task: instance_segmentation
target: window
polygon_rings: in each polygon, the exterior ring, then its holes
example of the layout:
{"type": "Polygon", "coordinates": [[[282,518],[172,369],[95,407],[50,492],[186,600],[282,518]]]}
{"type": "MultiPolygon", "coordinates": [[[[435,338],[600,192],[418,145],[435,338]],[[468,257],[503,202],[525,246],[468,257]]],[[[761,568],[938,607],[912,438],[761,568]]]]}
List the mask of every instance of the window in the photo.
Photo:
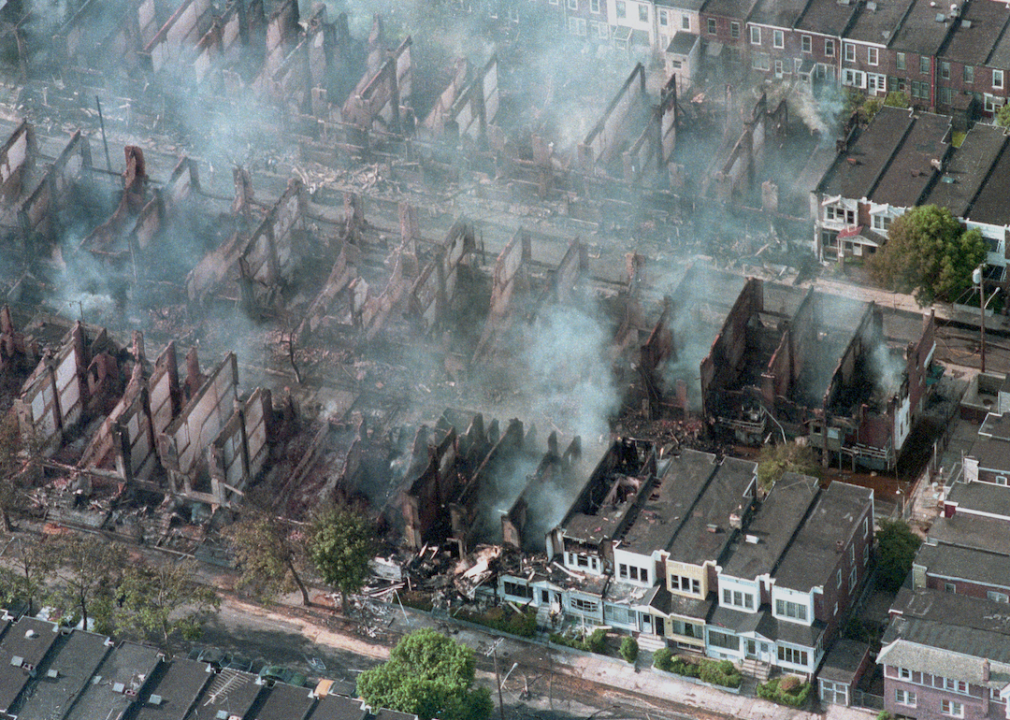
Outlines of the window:
{"type": "Polygon", "coordinates": [[[532,599],[534,595],[533,588],[527,585],[505,581],[504,584],[504,590],[505,594],[516,597],[532,599]]]}
{"type": "Polygon", "coordinates": [[[857,571],[855,566],[851,570],[849,577],[849,591],[850,593],[855,589],[857,580],[857,571]]]}
{"type": "Polygon", "coordinates": [[[754,596],[750,594],[735,590],[723,588],[723,604],[748,609],[754,609],[754,596]]]}
{"type": "Polygon", "coordinates": [[[751,44],[756,45],[761,45],[761,28],[753,26],[750,29],[750,40],[751,44]]]}
{"type": "Polygon", "coordinates": [[[944,582],[944,592],[951,594],[956,594],[956,586],[954,583],[944,582]]]}
{"type": "Polygon", "coordinates": [[[775,614],[782,617],[793,618],[804,621],[807,619],[807,606],[803,604],[780,600],[776,600],[776,609],[775,614]]]}
{"type": "Polygon", "coordinates": [[[541,590],[541,604],[547,604],[550,602],[549,597],[549,592],[546,590],[541,590]]]}
{"type": "Polygon", "coordinates": [[[878,53],[878,48],[872,47],[867,48],[867,61],[869,65],[874,66],[878,65],[879,54],[878,53]]]}
{"type": "Polygon", "coordinates": [[[1006,603],[1010,602],[1010,595],[1002,592],[995,591],[989,590],[987,593],[987,598],[992,601],[1006,603]]]}
{"type": "Polygon", "coordinates": [[[587,556],[580,555],[576,555],[576,562],[577,566],[582,567],[588,567],[589,564],[587,556]]]}
{"type": "Polygon", "coordinates": [[[943,677],[943,688],[948,691],[966,695],[968,694],[968,686],[966,681],[943,677]]]}
{"type": "Polygon", "coordinates": [[[572,11],[578,11],[578,0],[567,0],[567,8],[572,11]]]}
{"type": "Polygon", "coordinates": [[[854,544],[850,544],[849,549],[849,560],[850,564],[855,563],[855,548],[854,544]]]}
{"type": "Polygon", "coordinates": [[[625,564],[619,564],[619,577],[623,579],[628,579],[628,566],[625,564]]]}
{"type": "Polygon", "coordinates": [[[605,40],[609,38],[609,24],[605,22],[599,22],[596,27],[597,33],[598,38],[605,40]]]}
{"type": "Polygon", "coordinates": [[[838,569],[837,574],[837,587],[840,588],[843,580],[842,573],[841,569],[838,569]]]}
{"type": "Polygon", "coordinates": [[[707,30],[708,34],[713,35],[717,35],[717,27],[715,19],[711,18],[707,18],[707,30]]]}
{"type": "Polygon", "coordinates": [[[801,51],[804,53],[812,53],[812,41],[811,36],[807,35],[803,35],[801,38],[801,51]]]}
{"type": "Polygon", "coordinates": [[[868,92],[872,93],[879,92],[886,92],[886,77],[884,74],[870,73],[866,73],[867,83],[866,83],[868,92]]]}
{"type": "Polygon", "coordinates": [[[942,714],[952,717],[961,718],[964,716],[964,707],[962,703],[955,702],[950,700],[942,699],[940,704],[942,714]]]}
{"type": "Polygon", "coordinates": [[[701,595],[700,581],[696,578],[692,578],[684,576],[670,575],[670,581],[671,589],[696,595],[701,595]]]}
{"type": "Polygon", "coordinates": [[[578,611],[586,613],[596,613],[599,607],[597,602],[592,600],[584,599],[575,597],[577,598],[571,598],[570,604],[572,609],[578,611]]]}
{"type": "Polygon", "coordinates": [[[600,13],[600,0],[590,0],[590,12],[596,14],[600,13]]]}
{"type": "Polygon", "coordinates": [[[855,224],[855,211],[851,209],[847,209],[834,205],[829,205],[825,207],[825,220],[839,222],[851,226],[855,224]]]}
{"type": "Polygon", "coordinates": [[[834,57],[835,53],[835,44],[833,39],[825,39],[824,53],[826,57],[834,57]]]}
{"type": "Polygon", "coordinates": [[[940,61],[940,75],[942,79],[950,79],[950,65],[949,61],[940,61]]]}
{"type": "Polygon", "coordinates": [[[686,14],[681,16],[681,26],[683,30],[687,31],[691,31],[691,23],[690,16],[686,14]]]}
{"type": "Polygon", "coordinates": [[[1002,97],[997,97],[987,93],[985,95],[985,102],[984,106],[987,113],[995,113],[1002,107],[1006,99],[1002,97]]]}
{"type": "Polygon", "coordinates": [[[906,70],[906,54],[903,52],[897,52],[896,55],[896,66],[898,70],[906,70]]]}
{"type": "Polygon", "coordinates": [[[895,703],[901,705],[912,707],[916,707],[916,695],[914,691],[895,689],[895,703]]]}
{"type": "Polygon", "coordinates": [[[622,19],[626,17],[626,0],[616,0],[615,9],[616,14],[617,18],[622,19]]]}
{"type": "Polygon", "coordinates": [[[1006,486],[1007,484],[1007,477],[1005,476],[997,476],[996,479],[996,484],[1002,486],[1006,486]]]}
{"type": "MultiPolygon", "coordinates": [[[[862,560],[864,566],[868,564],[869,559],[870,551],[869,545],[865,545],[863,551],[863,562],[862,560]]],[[[890,220],[891,219],[887,218],[887,225],[890,226],[890,220]]]]}
{"type": "Polygon", "coordinates": [[[639,20],[642,22],[649,22],[649,12],[648,5],[641,3],[638,6],[638,10],[639,20]]]}
{"type": "Polygon", "coordinates": [[[992,72],[992,87],[995,89],[1002,89],[1004,86],[1004,70],[994,69],[992,72]]]}
{"type": "Polygon", "coordinates": [[[912,680],[912,673],[910,669],[901,667],[898,667],[898,677],[903,680],[912,680]]]}
{"type": "Polygon", "coordinates": [[[773,46],[780,49],[784,47],[784,35],[783,31],[775,29],[777,30],[773,30],[773,46]]]}
{"type": "Polygon", "coordinates": [[[843,43],[844,55],[844,60],[847,62],[854,62],[856,58],[855,45],[847,42],[843,43]]]}
{"type": "Polygon", "coordinates": [[[658,22],[660,26],[664,27],[668,26],[669,22],[669,14],[667,10],[660,9],[658,12],[658,22]]]}
{"type": "Polygon", "coordinates": [[[737,636],[713,630],[708,630],[709,640],[709,646],[739,651],[739,639],[737,636]]]}
{"type": "Polygon", "coordinates": [[[965,65],[963,69],[963,82],[969,84],[974,82],[974,66],[965,65]]]}
{"type": "Polygon", "coordinates": [[[626,625],[634,623],[633,613],[629,607],[618,605],[614,605],[607,603],[604,606],[604,621],[608,623],[617,623],[626,625]]]}
{"type": "Polygon", "coordinates": [[[919,66],[920,74],[928,75],[930,72],[930,56],[920,56],[919,66]]]}
{"type": "Polygon", "coordinates": [[[740,39],[741,29],[739,22],[730,22],[730,34],[732,38],[736,39],[740,39]]]}
{"type": "Polygon", "coordinates": [[[808,661],[808,652],[786,647],[778,646],[778,660],[796,665],[806,666],[808,661]]]}
{"type": "Polygon", "coordinates": [[[756,52],[751,53],[752,65],[752,69],[768,71],[771,67],[770,60],[770,56],[768,53],[756,52]]]}
{"type": "Polygon", "coordinates": [[[911,81],[910,86],[910,93],[912,98],[924,100],[928,101],[930,98],[930,90],[929,83],[924,81],[911,81]]]}

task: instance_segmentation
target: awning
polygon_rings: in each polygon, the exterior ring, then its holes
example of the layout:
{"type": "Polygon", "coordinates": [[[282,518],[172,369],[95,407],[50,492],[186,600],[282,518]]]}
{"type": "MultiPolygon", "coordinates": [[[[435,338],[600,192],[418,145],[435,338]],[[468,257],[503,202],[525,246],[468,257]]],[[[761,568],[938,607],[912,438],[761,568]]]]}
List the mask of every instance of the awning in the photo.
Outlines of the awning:
{"type": "Polygon", "coordinates": [[[856,226],[848,227],[840,231],[837,235],[838,239],[844,239],[853,237],[858,236],[861,232],[864,226],[860,226],[856,226]]]}

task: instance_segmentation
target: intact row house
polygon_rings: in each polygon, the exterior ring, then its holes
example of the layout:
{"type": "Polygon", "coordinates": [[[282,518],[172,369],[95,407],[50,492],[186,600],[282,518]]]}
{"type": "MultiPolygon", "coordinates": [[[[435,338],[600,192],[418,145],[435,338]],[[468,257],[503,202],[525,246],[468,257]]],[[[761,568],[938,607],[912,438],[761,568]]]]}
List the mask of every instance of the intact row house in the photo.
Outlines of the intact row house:
{"type": "Polygon", "coordinates": [[[661,460],[650,443],[620,439],[563,518],[547,535],[547,552],[552,561],[550,574],[501,575],[498,590],[505,598],[551,609],[579,626],[605,625],[637,635],[643,647],[666,646],[813,676],[865,578],[872,550],[873,491],[835,481],[823,490],[814,478],[788,473],[765,495],[758,490],[756,463],[689,450],[661,460]]]}

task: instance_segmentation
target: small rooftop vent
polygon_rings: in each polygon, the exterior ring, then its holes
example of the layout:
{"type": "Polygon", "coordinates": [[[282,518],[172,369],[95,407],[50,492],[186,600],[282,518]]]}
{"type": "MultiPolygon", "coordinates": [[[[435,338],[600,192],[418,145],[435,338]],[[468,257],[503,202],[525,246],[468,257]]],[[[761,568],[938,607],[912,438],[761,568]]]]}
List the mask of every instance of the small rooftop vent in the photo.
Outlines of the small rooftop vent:
{"type": "Polygon", "coordinates": [[[965,19],[966,20],[962,20],[961,27],[970,29],[972,27],[972,23],[971,20],[965,19]]]}
{"type": "Polygon", "coordinates": [[[46,677],[50,679],[56,679],[59,677],[59,673],[57,669],[50,668],[46,673],[46,677]]]}
{"type": "Polygon", "coordinates": [[[228,710],[219,710],[215,716],[215,720],[228,720],[228,710]]]}
{"type": "Polygon", "coordinates": [[[37,637],[38,637],[38,633],[34,630],[30,629],[25,632],[25,635],[24,635],[26,639],[33,639],[37,637]]]}
{"type": "Polygon", "coordinates": [[[750,544],[759,544],[760,540],[757,535],[747,534],[745,536],[745,541],[750,544]]]}
{"type": "Polygon", "coordinates": [[[24,661],[24,658],[20,656],[13,656],[10,661],[11,666],[20,667],[24,661]]]}
{"type": "Polygon", "coordinates": [[[950,6],[950,10],[949,13],[950,17],[957,17],[959,13],[959,6],[953,2],[950,6]]]}
{"type": "Polygon", "coordinates": [[[164,701],[161,695],[154,694],[149,697],[148,702],[152,705],[159,706],[164,701]]]}
{"type": "Polygon", "coordinates": [[[124,693],[126,688],[125,683],[119,682],[115,682],[112,687],[112,691],[118,693],[124,693]]]}
{"type": "Polygon", "coordinates": [[[866,9],[871,12],[876,12],[878,6],[876,2],[871,1],[866,3],[866,9]]]}
{"type": "Polygon", "coordinates": [[[716,533],[720,530],[718,525],[713,523],[709,523],[706,528],[709,533],[716,533]]]}
{"type": "Polygon", "coordinates": [[[944,23],[946,20],[946,16],[942,13],[937,13],[935,18],[937,23],[944,23]]]}
{"type": "Polygon", "coordinates": [[[836,552],[837,552],[841,553],[844,548],[844,542],[840,540],[836,540],[835,545],[836,552]]]}

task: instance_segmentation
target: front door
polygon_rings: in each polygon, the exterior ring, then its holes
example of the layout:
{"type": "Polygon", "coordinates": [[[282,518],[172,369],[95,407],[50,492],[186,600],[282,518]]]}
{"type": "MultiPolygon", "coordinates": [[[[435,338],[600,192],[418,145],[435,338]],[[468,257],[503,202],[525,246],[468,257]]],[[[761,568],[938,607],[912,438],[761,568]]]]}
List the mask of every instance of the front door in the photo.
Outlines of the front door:
{"type": "Polygon", "coordinates": [[[665,626],[664,619],[660,617],[656,617],[655,622],[656,630],[656,634],[660,636],[665,636],[665,626]]]}

